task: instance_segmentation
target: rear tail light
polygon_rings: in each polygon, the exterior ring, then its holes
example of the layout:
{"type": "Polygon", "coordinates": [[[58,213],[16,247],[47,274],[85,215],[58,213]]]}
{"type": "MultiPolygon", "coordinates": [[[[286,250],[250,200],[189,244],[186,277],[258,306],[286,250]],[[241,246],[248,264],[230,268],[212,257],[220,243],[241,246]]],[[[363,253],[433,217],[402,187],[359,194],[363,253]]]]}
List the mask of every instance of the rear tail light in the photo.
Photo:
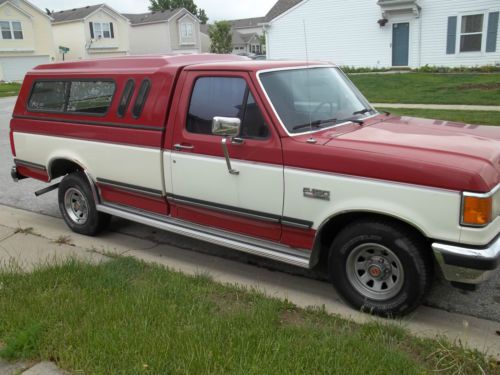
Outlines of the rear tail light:
{"type": "Polygon", "coordinates": [[[12,130],[10,130],[10,142],[12,155],[15,157],[16,155],[14,139],[14,134],[12,130]]]}

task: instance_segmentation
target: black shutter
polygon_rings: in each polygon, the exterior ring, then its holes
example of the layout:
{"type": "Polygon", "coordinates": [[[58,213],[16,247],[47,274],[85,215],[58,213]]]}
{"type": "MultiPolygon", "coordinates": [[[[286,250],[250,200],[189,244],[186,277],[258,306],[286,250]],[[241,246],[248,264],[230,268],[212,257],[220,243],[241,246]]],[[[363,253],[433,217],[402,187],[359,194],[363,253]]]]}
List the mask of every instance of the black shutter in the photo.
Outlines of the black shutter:
{"type": "Polygon", "coordinates": [[[453,16],[448,18],[447,44],[446,53],[449,54],[455,54],[456,48],[456,44],[457,22],[457,16],[453,16]]]}
{"type": "Polygon", "coordinates": [[[488,26],[487,37],[486,48],[486,52],[496,52],[497,38],[498,29],[499,23],[499,16],[500,12],[491,12],[493,13],[489,13],[488,26]]]}
{"type": "Polygon", "coordinates": [[[89,22],[90,32],[91,39],[94,39],[94,35],[93,24],[92,22],[89,22]]]}
{"type": "Polygon", "coordinates": [[[114,38],[114,33],[113,24],[114,23],[110,22],[110,32],[111,38],[114,38]]]}

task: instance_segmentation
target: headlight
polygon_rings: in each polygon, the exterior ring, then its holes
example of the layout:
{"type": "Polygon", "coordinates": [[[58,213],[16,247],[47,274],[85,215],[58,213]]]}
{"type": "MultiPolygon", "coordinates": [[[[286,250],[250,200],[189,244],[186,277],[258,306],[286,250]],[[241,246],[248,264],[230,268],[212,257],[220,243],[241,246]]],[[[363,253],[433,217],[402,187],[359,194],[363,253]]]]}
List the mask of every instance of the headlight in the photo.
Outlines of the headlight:
{"type": "Polygon", "coordinates": [[[462,200],[462,217],[461,224],[465,226],[475,226],[482,227],[488,225],[492,221],[493,217],[493,196],[486,197],[482,197],[477,195],[472,194],[464,193],[462,200]]]}

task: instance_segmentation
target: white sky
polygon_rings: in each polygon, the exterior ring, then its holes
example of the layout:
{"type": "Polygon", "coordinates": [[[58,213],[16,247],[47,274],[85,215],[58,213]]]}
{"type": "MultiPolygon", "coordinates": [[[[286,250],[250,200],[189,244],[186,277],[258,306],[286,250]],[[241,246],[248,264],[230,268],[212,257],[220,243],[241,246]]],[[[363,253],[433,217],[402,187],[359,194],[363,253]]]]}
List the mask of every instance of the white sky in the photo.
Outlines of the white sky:
{"type": "MultiPolygon", "coordinates": [[[[210,20],[209,22],[226,19],[234,19],[264,16],[275,3],[278,0],[194,0],[198,7],[205,9],[210,20]]],[[[137,13],[146,12],[149,5],[149,0],[29,0],[41,9],[49,8],[51,10],[61,10],[101,3],[105,3],[117,11],[124,13],[137,13]]]]}

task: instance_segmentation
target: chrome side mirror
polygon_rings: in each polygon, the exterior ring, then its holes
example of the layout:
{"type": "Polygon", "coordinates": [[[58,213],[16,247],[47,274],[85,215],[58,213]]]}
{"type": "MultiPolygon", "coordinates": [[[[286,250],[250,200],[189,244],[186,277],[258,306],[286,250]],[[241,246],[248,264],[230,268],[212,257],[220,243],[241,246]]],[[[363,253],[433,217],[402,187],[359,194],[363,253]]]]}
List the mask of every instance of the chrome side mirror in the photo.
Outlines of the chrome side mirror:
{"type": "Polygon", "coordinates": [[[214,117],[212,123],[212,134],[227,137],[236,137],[239,135],[241,126],[241,121],[239,118],[221,117],[214,117]]]}
{"type": "Polygon", "coordinates": [[[228,170],[229,173],[233,175],[239,175],[239,171],[232,168],[227,145],[228,139],[237,137],[240,134],[241,120],[238,118],[218,117],[214,117],[212,123],[212,135],[218,135],[223,137],[221,142],[228,170]]]}

